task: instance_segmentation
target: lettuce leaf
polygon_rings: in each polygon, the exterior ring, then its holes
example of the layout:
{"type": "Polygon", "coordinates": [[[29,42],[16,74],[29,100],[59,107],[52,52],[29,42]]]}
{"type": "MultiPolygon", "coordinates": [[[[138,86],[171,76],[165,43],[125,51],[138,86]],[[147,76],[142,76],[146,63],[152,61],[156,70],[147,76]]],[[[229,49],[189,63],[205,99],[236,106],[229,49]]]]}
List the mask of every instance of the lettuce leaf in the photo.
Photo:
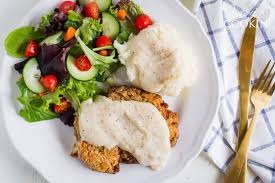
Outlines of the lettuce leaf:
{"type": "Polygon", "coordinates": [[[114,16],[115,17],[117,17],[118,9],[118,7],[114,5],[111,5],[109,8],[108,12],[114,16]]]}
{"type": "Polygon", "coordinates": [[[62,46],[56,44],[54,45],[48,45],[44,44],[41,46],[41,50],[37,58],[40,70],[41,70],[42,76],[47,76],[45,75],[53,74],[57,76],[60,82],[64,81],[68,75],[68,74],[67,70],[65,66],[65,62],[66,56],[69,50],[73,47],[76,42],[76,39],[72,39],[72,40],[67,42],[61,47],[62,46]]]}
{"type": "Polygon", "coordinates": [[[68,29],[70,27],[75,27],[73,28],[77,29],[81,26],[82,22],[83,19],[81,15],[76,12],[72,10],[71,9],[68,13],[68,20],[65,22],[64,27],[66,29],[68,29]]]}
{"type": "Polygon", "coordinates": [[[81,15],[76,12],[72,10],[71,9],[68,13],[68,20],[80,23],[81,24],[82,23],[82,19],[81,15]]]}
{"type": "Polygon", "coordinates": [[[82,49],[84,53],[92,63],[92,65],[98,69],[100,77],[99,77],[101,81],[104,81],[104,78],[107,78],[110,74],[110,70],[112,70],[112,67],[118,63],[119,63],[118,59],[116,57],[116,53],[114,49],[111,54],[112,55],[106,56],[104,56],[100,55],[91,49],[84,43],[80,37],[80,30],[78,29],[75,34],[76,38],[82,49]]]}
{"type": "Polygon", "coordinates": [[[81,109],[80,108],[80,103],[90,98],[93,98],[102,93],[103,93],[103,91],[100,87],[98,83],[99,82],[91,81],[79,81],[71,77],[68,79],[61,85],[56,89],[54,93],[51,93],[45,96],[43,96],[43,99],[49,101],[49,103],[53,103],[59,105],[61,104],[60,100],[63,96],[64,97],[68,100],[69,100],[73,107],[69,110],[59,116],[59,118],[64,124],[69,126],[73,126],[74,119],[75,115],[79,115],[81,109]]]}
{"type": "Polygon", "coordinates": [[[73,126],[74,121],[75,117],[75,110],[72,108],[70,109],[59,116],[59,118],[64,124],[69,126],[73,126]]]}
{"type": "Polygon", "coordinates": [[[43,76],[50,75],[48,74],[53,74],[57,76],[59,80],[60,81],[64,81],[68,73],[65,67],[65,60],[62,59],[63,55],[67,53],[64,53],[65,50],[60,47],[57,45],[49,45],[43,44],[45,45],[42,45],[40,53],[37,58],[38,62],[42,75],[43,76]]]}
{"type": "Polygon", "coordinates": [[[81,28],[77,30],[75,35],[77,40],[81,47],[84,53],[95,66],[100,65],[106,65],[104,66],[108,67],[108,64],[114,63],[118,62],[118,59],[115,58],[115,52],[114,50],[110,56],[104,56],[100,55],[89,48],[81,38],[80,36],[81,30],[80,30],[81,28]]]}
{"type": "Polygon", "coordinates": [[[144,14],[144,13],[140,6],[134,3],[133,1],[129,0],[120,0],[117,4],[117,6],[121,9],[123,9],[127,11],[127,16],[133,20],[139,15],[144,14]]]}
{"type": "Polygon", "coordinates": [[[17,83],[18,88],[20,89],[21,95],[22,96],[18,97],[18,101],[24,106],[20,111],[19,113],[21,117],[23,117],[26,121],[31,122],[36,122],[40,121],[53,119],[58,117],[58,115],[52,111],[51,110],[50,108],[51,100],[47,100],[40,97],[29,90],[26,85],[23,79],[19,79],[17,83]]]}
{"type": "Polygon", "coordinates": [[[140,6],[139,6],[132,1],[130,0],[122,0],[117,3],[117,7],[119,7],[119,9],[123,9],[127,12],[127,16],[125,20],[121,20],[119,21],[121,26],[121,32],[118,36],[116,40],[117,41],[121,44],[122,44],[127,41],[128,41],[129,36],[133,33],[133,34],[137,34],[138,32],[136,29],[134,24],[136,17],[144,13],[140,6]]]}
{"type": "Polygon", "coordinates": [[[40,27],[38,28],[45,28],[51,26],[51,22],[54,14],[52,13],[47,15],[42,16],[40,24],[40,27]]]}
{"type": "Polygon", "coordinates": [[[50,93],[46,95],[41,97],[29,90],[26,85],[23,78],[19,79],[17,83],[18,88],[20,89],[21,95],[18,100],[23,106],[19,113],[21,117],[23,117],[26,121],[31,122],[36,122],[58,118],[66,125],[72,126],[74,118],[75,111],[80,112],[80,103],[90,98],[94,98],[98,95],[103,93],[99,83],[95,81],[79,81],[71,77],[66,80],[63,84],[57,87],[54,93],[50,93]],[[73,107],[73,108],[61,115],[54,113],[51,109],[51,105],[54,104],[61,105],[60,98],[64,97],[70,101],[73,107]]]}
{"type": "MultiPolygon", "coordinates": [[[[64,27],[64,25],[68,18],[66,14],[65,14],[57,8],[56,8],[53,14],[48,16],[47,18],[50,23],[50,25],[48,25],[45,27],[39,27],[46,30],[44,31],[48,34],[46,35],[51,35],[63,29],[64,27]]],[[[47,23],[49,22],[45,22],[48,20],[44,20],[46,21],[43,23],[47,23]]]]}
{"type": "Polygon", "coordinates": [[[93,81],[81,81],[77,80],[72,77],[71,77],[62,85],[64,92],[69,91],[71,92],[69,95],[73,97],[71,98],[75,98],[75,94],[80,103],[90,98],[92,98],[102,93],[102,90],[98,87],[97,82],[93,81]],[[72,91],[76,93],[74,94],[73,95],[72,91]]]}
{"type": "Polygon", "coordinates": [[[79,37],[80,35],[82,39],[85,44],[87,45],[98,37],[102,31],[102,26],[99,21],[95,20],[91,18],[85,18],[84,20],[83,18],[83,23],[81,27],[79,29],[79,37]]]}
{"type": "Polygon", "coordinates": [[[63,84],[59,85],[56,89],[54,93],[51,93],[45,96],[43,96],[43,99],[50,101],[50,103],[58,104],[59,106],[61,103],[59,98],[64,97],[69,100],[72,104],[75,111],[78,111],[81,102],[82,102],[90,98],[93,98],[98,95],[103,93],[103,91],[100,86],[99,88],[99,83],[95,81],[81,81],[77,80],[72,77],[70,77],[64,81],[63,84]]]}

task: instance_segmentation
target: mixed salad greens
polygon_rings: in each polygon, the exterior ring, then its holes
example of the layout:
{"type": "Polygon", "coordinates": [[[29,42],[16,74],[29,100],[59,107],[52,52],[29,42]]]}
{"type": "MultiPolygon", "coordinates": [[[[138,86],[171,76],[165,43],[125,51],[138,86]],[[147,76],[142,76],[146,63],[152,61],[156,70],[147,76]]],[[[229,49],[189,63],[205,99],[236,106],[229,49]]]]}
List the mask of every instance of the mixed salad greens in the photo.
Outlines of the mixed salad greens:
{"type": "Polygon", "coordinates": [[[79,111],[80,102],[104,93],[104,86],[111,75],[120,65],[117,53],[113,46],[113,42],[117,41],[121,44],[127,41],[131,34],[136,34],[153,23],[150,17],[144,14],[141,8],[130,0],[122,0],[116,4],[112,4],[112,0],[78,0],[77,2],[71,1],[62,1],[56,9],[48,14],[43,16],[39,25],[35,27],[28,26],[17,29],[11,32],[7,37],[5,41],[5,47],[8,55],[18,58],[26,58],[22,62],[15,64],[14,69],[23,75],[16,83],[22,95],[17,99],[24,107],[20,110],[20,114],[27,122],[36,122],[55,118],[59,118],[67,125],[72,126],[74,117],[79,111]]]}

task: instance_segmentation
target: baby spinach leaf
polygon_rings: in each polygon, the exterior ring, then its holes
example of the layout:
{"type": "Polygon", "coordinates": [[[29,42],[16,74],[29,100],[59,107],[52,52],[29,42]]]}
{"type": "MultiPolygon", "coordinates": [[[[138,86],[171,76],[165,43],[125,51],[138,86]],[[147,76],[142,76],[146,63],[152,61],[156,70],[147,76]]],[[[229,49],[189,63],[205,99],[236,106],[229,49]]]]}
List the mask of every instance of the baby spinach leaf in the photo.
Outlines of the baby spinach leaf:
{"type": "Polygon", "coordinates": [[[20,58],[25,58],[24,53],[27,45],[30,40],[38,40],[46,37],[46,34],[40,30],[35,30],[35,28],[30,26],[26,26],[28,27],[23,27],[10,32],[5,41],[5,48],[7,52],[7,54],[13,57],[20,58]]]}

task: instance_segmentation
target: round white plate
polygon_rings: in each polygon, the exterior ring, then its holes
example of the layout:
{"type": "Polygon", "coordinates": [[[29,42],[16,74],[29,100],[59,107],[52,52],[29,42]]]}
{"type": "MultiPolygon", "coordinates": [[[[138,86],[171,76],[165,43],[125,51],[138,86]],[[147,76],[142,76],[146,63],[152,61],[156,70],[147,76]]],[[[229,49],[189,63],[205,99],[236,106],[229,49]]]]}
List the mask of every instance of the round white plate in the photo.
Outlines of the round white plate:
{"type": "MultiPolygon", "coordinates": [[[[105,183],[109,182],[116,183],[126,182],[137,183],[145,182],[156,183],[175,175],[184,168],[200,153],[209,128],[218,108],[220,95],[218,77],[213,50],[210,42],[202,27],[192,14],[176,0],[135,0],[140,6],[158,22],[169,24],[178,30],[187,46],[187,50],[182,50],[190,54],[195,55],[195,59],[189,62],[196,61],[200,71],[198,80],[193,87],[185,91],[185,97],[171,98],[166,97],[165,99],[170,105],[171,109],[179,113],[181,122],[180,129],[180,137],[176,147],[173,150],[168,164],[166,168],[159,172],[153,171],[148,168],[137,165],[120,165],[120,172],[115,175],[104,174],[91,171],[76,159],[69,156],[74,142],[73,129],[63,125],[59,120],[55,120],[36,123],[31,124],[24,121],[18,114],[20,107],[16,99],[20,95],[15,83],[19,76],[14,70],[13,65],[19,61],[7,56],[0,63],[0,81],[1,85],[0,96],[0,106],[6,126],[7,131],[13,144],[25,160],[26,160],[34,167],[48,180],[53,183],[65,182],[67,183],[98,182],[105,183]]],[[[41,15],[46,13],[54,7],[60,0],[42,0],[24,19],[21,25],[28,25],[40,19],[41,15]]]]}

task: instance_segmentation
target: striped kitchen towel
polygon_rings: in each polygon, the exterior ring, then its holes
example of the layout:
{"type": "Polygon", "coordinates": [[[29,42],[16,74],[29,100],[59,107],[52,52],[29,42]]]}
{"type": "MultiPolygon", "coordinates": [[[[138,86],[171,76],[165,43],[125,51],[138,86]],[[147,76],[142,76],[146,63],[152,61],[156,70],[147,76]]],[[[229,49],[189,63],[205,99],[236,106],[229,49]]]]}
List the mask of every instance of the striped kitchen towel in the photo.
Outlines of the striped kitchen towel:
{"type": "MultiPolygon", "coordinates": [[[[270,59],[275,60],[275,0],[202,0],[195,12],[198,18],[204,27],[212,43],[215,53],[219,75],[221,79],[221,89],[222,93],[221,102],[218,115],[209,133],[209,139],[205,146],[204,150],[218,167],[225,173],[228,166],[234,158],[239,124],[239,100],[238,59],[240,52],[240,47],[244,31],[251,17],[255,16],[260,20],[258,24],[253,70],[253,74],[251,84],[253,84],[260,74],[265,65],[270,59]]],[[[252,142],[248,158],[249,174],[249,183],[261,182],[270,183],[275,183],[275,96],[270,107],[262,110],[260,115],[252,142]]],[[[251,108],[249,116],[251,120],[254,110],[251,108]]]]}

